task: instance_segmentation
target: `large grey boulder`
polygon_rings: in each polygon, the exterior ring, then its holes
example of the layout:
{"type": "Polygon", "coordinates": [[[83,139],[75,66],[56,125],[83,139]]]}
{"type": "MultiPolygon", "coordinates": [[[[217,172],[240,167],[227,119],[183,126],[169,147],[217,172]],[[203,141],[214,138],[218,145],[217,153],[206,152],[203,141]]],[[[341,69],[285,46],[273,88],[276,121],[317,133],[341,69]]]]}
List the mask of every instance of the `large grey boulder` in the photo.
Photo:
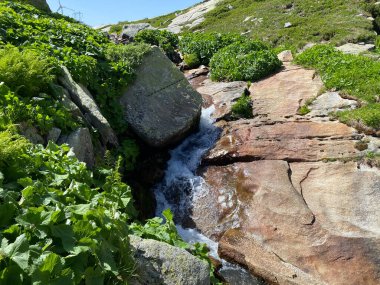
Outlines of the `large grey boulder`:
{"type": "Polygon", "coordinates": [[[103,145],[110,145],[117,146],[118,144],[117,136],[106,119],[102,114],[100,110],[92,96],[88,90],[83,86],[75,82],[67,68],[63,66],[63,75],[59,78],[59,82],[67,89],[70,95],[72,101],[77,105],[93,127],[100,133],[102,139],[103,145]]]}
{"type": "Polygon", "coordinates": [[[130,236],[130,242],[136,263],[136,276],[131,283],[133,285],[141,284],[162,285],[210,285],[209,265],[205,262],[187,252],[186,250],[175,247],[159,241],[144,239],[134,236],[130,236]]]}
{"type": "Polygon", "coordinates": [[[198,124],[201,112],[202,99],[200,94],[193,89],[184,76],[168,58],[161,52],[159,48],[154,47],[150,53],[146,55],[142,63],[136,72],[137,76],[136,80],[130,85],[120,100],[120,104],[122,105],[125,119],[138,136],[148,144],[155,147],[164,147],[172,145],[178,142],[182,139],[198,124]]]}
{"type": "Polygon", "coordinates": [[[68,144],[72,149],[74,153],[78,160],[86,163],[88,167],[92,168],[95,164],[95,159],[93,146],[90,132],[88,128],[80,128],[68,135],[62,136],[58,139],[58,144],[68,144]]]}
{"type": "Polygon", "coordinates": [[[124,25],[122,30],[121,35],[122,37],[133,38],[137,35],[138,32],[143,30],[148,29],[152,30],[155,29],[154,27],[147,23],[139,23],[137,24],[132,24],[124,25]]]}

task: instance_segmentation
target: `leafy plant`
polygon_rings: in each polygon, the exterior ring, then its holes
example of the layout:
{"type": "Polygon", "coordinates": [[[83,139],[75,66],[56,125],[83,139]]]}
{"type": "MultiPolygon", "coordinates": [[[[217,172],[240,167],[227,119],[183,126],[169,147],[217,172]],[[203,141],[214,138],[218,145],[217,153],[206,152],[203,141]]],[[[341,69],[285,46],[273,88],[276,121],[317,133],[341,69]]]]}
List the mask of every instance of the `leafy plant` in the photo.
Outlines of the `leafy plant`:
{"type": "Polygon", "coordinates": [[[11,46],[6,46],[0,49],[0,82],[5,82],[5,84],[22,96],[29,97],[38,96],[40,92],[46,91],[49,83],[52,83],[55,78],[53,71],[54,66],[52,65],[51,61],[32,50],[27,49],[20,51],[17,47],[11,46]]]}
{"type": "Polygon", "coordinates": [[[217,52],[212,58],[210,63],[212,80],[223,81],[223,80],[230,81],[242,80],[243,81],[256,81],[274,72],[280,68],[282,64],[275,53],[269,49],[266,45],[258,41],[246,41],[243,43],[237,42],[226,47],[217,52]]]}
{"type": "Polygon", "coordinates": [[[253,117],[252,104],[251,98],[250,98],[249,94],[243,94],[233,105],[231,109],[232,111],[232,116],[235,118],[243,118],[248,119],[253,117]]]}
{"type": "Polygon", "coordinates": [[[185,54],[184,57],[184,61],[186,64],[190,69],[195,68],[201,65],[201,61],[200,60],[196,54],[185,54]]]}
{"type": "Polygon", "coordinates": [[[175,51],[178,47],[178,36],[168,31],[164,30],[150,30],[146,29],[148,30],[143,30],[137,33],[137,34],[134,39],[136,42],[140,42],[148,44],[153,45],[159,46],[171,60],[174,60],[175,55],[175,51]]]}
{"type": "Polygon", "coordinates": [[[241,42],[245,40],[245,38],[239,35],[235,34],[209,33],[189,33],[182,36],[179,45],[180,49],[185,56],[190,55],[194,58],[197,57],[199,63],[204,65],[208,65],[213,55],[219,50],[233,43],[237,42],[241,42]]]}
{"type": "Polygon", "coordinates": [[[51,143],[45,148],[41,146],[34,146],[28,149],[24,155],[29,158],[29,164],[25,164],[23,176],[17,180],[17,185],[3,184],[0,194],[1,232],[2,240],[0,250],[0,284],[19,284],[23,283],[52,284],[61,283],[70,284],[91,283],[95,279],[102,284],[122,283],[130,276],[133,269],[133,261],[130,255],[128,237],[129,231],[127,221],[135,216],[130,188],[122,182],[118,172],[119,162],[115,170],[105,170],[98,172],[96,181],[90,171],[74,157],[69,155],[70,148],[66,146],[59,147],[51,143]]]}
{"type": "Polygon", "coordinates": [[[209,250],[206,244],[198,243],[192,245],[185,242],[183,240],[179,235],[173,220],[173,215],[170,209],[166,209],[162,214],[165,219],[165,224],[162,218],[157,217],[149,220],[143,225],[136,223],[131,224],[130,228],[133,232],[133,234],[143,238],[156,240],[164,242],[177,247],[182,248],[188,251],[195,256],[207,262],[210,266],[210,275],[212,284],[221,284],[217,279],[214,274],[215,269],[210,260],[208,256],[209,250]]]}
{"type": "Polygon", "coordinates": [[[376,129],[380,129],[380,120],[379,105],[378,101],[380,92],[380,63],[365,56],[344,54],[333,47],[329,45],[318,45],[305,51],[296,58],[296,63],[300,64],[304,66],[313,68],[318,70],[327,89],[336,89],[345,94],[355,97],[363,103],[361,108],[354,110],[347,110],[336,114],[342,121],[350,124],[361,123],[365,125],[376,129]]]}
{"type": "Polygon", "coordinates": [[[0,83],[0,106],[2,109],[2,118],[3,125],[2,130],[13,124],[25,122],[35,126],[39,129],[41,134],[47,134],[54,126],[60,128],[64,133],[75,129],[79,124],[76,119],[74,119],[69,111],[65,108],[61,102],[61,98],[40,93],[38,97],[28,98],[30,97],[21,97],[11,91],[4,83],[0,83]]]}

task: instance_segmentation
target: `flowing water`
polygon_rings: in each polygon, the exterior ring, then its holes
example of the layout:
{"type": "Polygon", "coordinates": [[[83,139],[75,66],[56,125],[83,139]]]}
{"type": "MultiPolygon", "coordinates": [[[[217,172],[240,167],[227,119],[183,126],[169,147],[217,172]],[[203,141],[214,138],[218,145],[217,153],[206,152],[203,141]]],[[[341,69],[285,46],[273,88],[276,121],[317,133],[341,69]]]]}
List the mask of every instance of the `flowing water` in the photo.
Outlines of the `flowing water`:
{"type": "Polygon", "coordinates": [[[223,266],[220,273],[231,285],[261,285],[262,283],[252,276],[244,269],[220,259],[217,252],[218,247],[218,243],[214,242],[191,227],[191,222],[187,219],[191,214],[192,205],[195,200],[201,198],[203,191],[207,191],[207,187],[202,187],[204,184],[204,179],[196,174],[203,155],[213,146],[219,135],[219,130],[213,124],[213,119],[210,117],[215,108],[213,106],[207,109],[203,109],[199,128],[198,132],[190,136],[180,145],[171,151],[171,158],[168,162],[168,164],[163,181],[155,187],[155,194],[157,201],[157,206],[156,215],[160,217],[163,210],[170,208],[174,214],[178,232],[185,241],[191,243],[199,242],[206,243],[210,249],[210,255],[222,262],[223,266]]]}

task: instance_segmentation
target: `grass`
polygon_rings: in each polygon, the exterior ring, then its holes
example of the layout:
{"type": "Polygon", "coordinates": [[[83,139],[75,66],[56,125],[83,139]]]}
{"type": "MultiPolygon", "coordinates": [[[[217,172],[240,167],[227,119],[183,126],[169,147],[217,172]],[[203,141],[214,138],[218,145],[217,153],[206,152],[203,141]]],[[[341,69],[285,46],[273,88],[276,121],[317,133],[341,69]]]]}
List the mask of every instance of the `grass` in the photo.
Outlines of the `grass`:
{"type": "Polygon", "coordinates": [[[135,21],[126,21],[120,22],[117,24],[111,26],[111,28],[110,32],[113,33],[119,33],[121,32],[124,25],[131,24],[143,23],[147,23],[151,25],[156,28],[166,28],[176,16],[178,13],[182,13],[186,11],[186,10],[182,11],[178,11],[165,15],[152,18],[151,19],[147,18],[141,20],[135,21]]]}
{"type": "Polygon", "coordinates": [[[316,43],[325,41],[337,45],[349,42],[374,41],[376,36],[373,31],[373,23],[364,17],[371,14],[365,11],[363,1],[355,0],[322,0],[318,1],[310,0],[272,0],[268,1],[236,0],[225,0],[220,2],[216,8],[206,14],[204,22],[194,28],[193,30],[216,31],[232,32],[239,33],[247,32],[248,36],[270,42],[274,46],[287,45],[299,48],[310,42],[316,43]],[[284,28],[285,23],[289,22],[293,25],[288,28],[284,28]],[[228,9],[227,5],[231,5],[234,9],[228,9]],[[363,13],[365,16],[356,16],[363,13]],[[248,16],[249,20],[245,21],[248,16]]]}
{"type": "Polygon", "coordinates": [[[252,102],[250,97],[249,94],[243,93],[241,97],[235,102],[231,109],[232,111],[232,115],[233,119],[238,119],[242,118],[247,119],[253,118],[252,106],[252,102]]]}
{"type": "Polygon", "coordinates": [[[305,51],[296,58],[295,62],[303,66],[316,69],[320,74],[327,89],[335,89],[345,94],[355,98],[361,102],[361,108],[354,110],[348,110],[335,114],[342,122],[352,125],[357,126],[363,125],[376,130],[380,130],[380,62],[361,55],[348,55],[336,50],[333,46],[327,45],[319,45],[305,51]]]}

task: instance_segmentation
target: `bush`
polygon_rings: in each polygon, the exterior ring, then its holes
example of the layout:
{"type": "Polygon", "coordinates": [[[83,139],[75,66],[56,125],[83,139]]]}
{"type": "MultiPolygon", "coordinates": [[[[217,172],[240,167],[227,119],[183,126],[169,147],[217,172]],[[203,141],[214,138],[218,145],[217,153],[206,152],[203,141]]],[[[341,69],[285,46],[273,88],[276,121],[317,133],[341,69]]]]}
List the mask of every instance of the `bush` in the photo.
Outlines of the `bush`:
{"type": "Polygon", "coordinates": [[[183,36],[180,41],[179,45],[181,52],[185,55],[192,55],[192,57],[197,57],[200,63],[204,65],[208,65],[213,55],[219,50],[235,42],[242,42],[246,39],[240,35],[234,34],[206,33],[188,33],[183,36]]]}
{"type": "Polygon", "coordinates": [[[13,92],[6,86],[2,83],[0,83],[0,108],[2,108],[2,129],[8,128],[5,124],[9,125],[16,123],[26,122],[38,128],[41,134],[46,134],[54,127],[58,127],[65,133],[74,130],[79,124],[72,116],[70,112],[65,108],[61,102],[62,98],[49,96],[45,94],[41,94],[37,97],[30,98],[26,97],[21,97],[13,92]]]}
{"type": "Polygon", "coordinates": [[[201,65],[201,61],[200,60],[196,54],[185,54],[184,57],[184,61],[186,64],[190,69],[195,68],[201,65]]]}
{"type": "Polygon", "coordinates": [[[12,90],[17,91],[17,93],[25,97],[29,97],[37,96],[40,92],[47,91],[49,83],[52,83],[55,78],[53,71],[53,65],[47,58],[42,56],[36,52],[28,49],[21,51],[16,47],[11,46],[7,46],[0,49],[0,82],[5,82],[12,90]]]}
{"type": "Polygon", "coordinates": [[[256,81],[274,72],[280,68],[282,64],[273,51],[269,50],[267,46],[261,42],[257,41],[247,41],[243,43],[238,42],[222,49],[213,56],[210,63],[212,80],[223,81],[223,80],[230,81],[235,81],[239,80],[246,81],[256,81]]]}
{"type": "Polygon", "coordinates": [[[326,87],[330,89],[336,89],[345,94],[355,97],[363,102],[364,106],[356,110],[348,110],[337,114],[341,121],[348,123],[360,122],[370,127],[380,129],[380,118],[379,105],[378,101],[380,92],[380,63],[365,56],[344,54],[333,47],[329,45],[319,45],[305,51],[296,58],[296,63],[318,70],[326,87]]]}
{"type": "Polygon", "coordinates": [[[165,53],[170,59],[173,59],[175,52],[175,51],[178,47],[178,36],[168,31],[164,30],[142,30],[135,36],[134,40],[137,42],[147,43],[147,44],[159,46],[165,53]]]}

